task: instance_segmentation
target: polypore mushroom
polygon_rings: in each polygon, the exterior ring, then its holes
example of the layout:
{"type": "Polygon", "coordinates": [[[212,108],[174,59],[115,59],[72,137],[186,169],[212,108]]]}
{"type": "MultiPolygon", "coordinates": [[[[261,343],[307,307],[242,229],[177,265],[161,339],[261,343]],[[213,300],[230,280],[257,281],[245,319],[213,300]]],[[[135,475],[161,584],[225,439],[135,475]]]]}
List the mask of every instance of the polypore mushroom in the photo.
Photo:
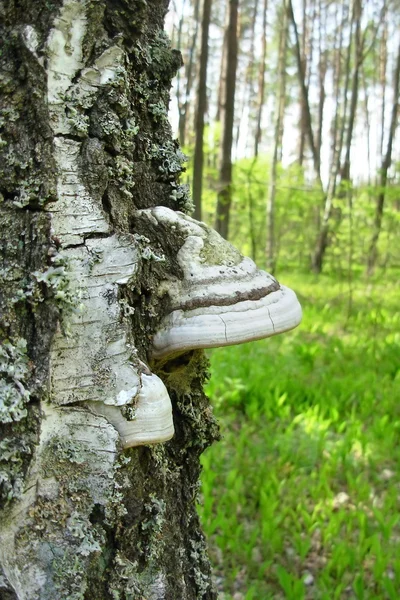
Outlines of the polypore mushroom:
{"type": "Polygon", "coordinates": [[[86,403],[92,411],[106,418],[108,422],[112,424],[119,433],[121,442],[124,448],[150,444],[154,444],[167,441],[173,437],[174,430],[171,401],[167,390],[160,377],[152,374],[141,374],[141,387],[134,399],[128,393],[124,396],[120,392],[118,401],[94,402],[86,403]]]}
{"type": "Polygon", "coordinates": [[[141,212],[141,216],[167,226],[185,238],[176,258],[184,276],[163,280],[157,293],[169,296],[169,309],[153,339],[153,358],[160,358],[192,349],[232,345],[268,337],[292,329],[300,323],[302,314],[300,305],[294,292],[278,283],[272,275],[258,269],[251,259],[244,257],[215,231],[207,226],[187,216],[164,207],[158,207],[141,212]]]}

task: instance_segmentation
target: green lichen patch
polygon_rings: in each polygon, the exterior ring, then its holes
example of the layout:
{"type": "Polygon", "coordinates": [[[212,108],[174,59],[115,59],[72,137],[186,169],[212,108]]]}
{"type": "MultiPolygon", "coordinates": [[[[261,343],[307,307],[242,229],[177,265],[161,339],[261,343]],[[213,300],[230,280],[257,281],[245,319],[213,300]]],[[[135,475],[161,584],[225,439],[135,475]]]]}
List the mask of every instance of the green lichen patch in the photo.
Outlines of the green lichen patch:
{"type": "Polygon", "coordinates": [[[137,562],[132,562],[119,553],[117,553],[114,561],[115,567],[111,581],[109,583],[109,589],[112,600],[124,600],[130,598],[143,598],[145,591],[140,575],[137,562]]]}
{"type": "Polygon", "coordinates": [[[227,241],[222,242],[219,234],[215,231],[207,227],[207,236],[204,241],[204,245],[200,253],[200,256],[206,265],[216,265],[237,266],[243,259],[243,258],[239,251],[227,241]]]}
{"type": "Polygon", "coordinates": [[[27,412],[26,405],[29,401],[31,395],[24,385],[29,377],[30,369],[27,353],[27,344],[26,340],[22,338],[18,338],[14,344],[9,340],[5,340],[0,347],[0,423],[9,423],[15,421],[19,421],[27,416],[27,412]]]}
{"type": "MultiPolygon", "coordinates": [[[[71,313],[76,311],[80,304],[80,297],[79,290],[72,289],[71,284],[71,267],[67,257],[60,253],[56,253],[51,258],[51,264],[46,270],[36,271],[32,272],[33,282],[30,289],[32,301],[30,300],[33,305],[44,301],[51,302],[58,308],[62,321],[71,313]]],[[[95,262],[98,258],[91,256],[90,259],[95,262]]]]}
{"type": "Polygon", "coordinates": [[[25,467],[27,456],[30,456],[32,452],[32,440],[26,436],[26,432],[22,430],[21,433],[25,435],[8,437],[3,438],[0,442],[0,506],[3,502],[5,506],[15,498],[21,497],[23,490],[25,467]]]}
{"type": "Polygon", "coordinates": [[[146,513],[146,517],[141,523],[141,529],[147,539],[146,541],[147,555],[146,557],[148,561],[152,562],[158,559],[164,553],[164,545],[166,541],[165,536],[163,536],[163,526],[165,522],[166,508],[165,500],[161,498],[157,498],[155,494],[150,494],[148,501],[144,505],[146,513]]]}
{"type": "Polygon", "coordinates": [[[54,592],[60,600],[83,600],[86,588],[85,579],[85,574],[87,566],[75,552],[75,548],[66,548],[60,557],[56,556],[52,561],[52,565],[54,585],[54,592]]]}

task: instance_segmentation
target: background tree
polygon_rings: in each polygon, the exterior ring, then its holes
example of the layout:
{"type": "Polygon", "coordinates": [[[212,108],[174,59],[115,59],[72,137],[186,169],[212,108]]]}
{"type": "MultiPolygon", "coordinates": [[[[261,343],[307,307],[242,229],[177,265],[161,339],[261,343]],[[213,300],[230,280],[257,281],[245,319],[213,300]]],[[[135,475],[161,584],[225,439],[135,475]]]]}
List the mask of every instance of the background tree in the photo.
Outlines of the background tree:
{"type": "Polygon", "coordinates": [[[193,177],[193,200],[195,208],[194,215],[196,219],[201,220],[201,201],[202,189],[203,167],[203,145],[204,123],[207,101],[207,75],[208,53],[208,43],[211,8],[211,0],[204,0],[203,5],[202,21],[201,40],[200,65],[198,89],[196,109],[195,134],[194,166],[193,177]]]}
{"type": "Polygon", "coordinates": [[[227,38],[225,85],[223,96],[222,136],[220,166],[219,173],[219,187],[216,214],[215,229],[227,240],[229,229],[229,221],[232,191],[232,152],[235,97],[238,42],[238,0],[229,0],[229,17],[227,29],[227,38]]]}
{"type": "Polygon", "coordinates": [[[281,18],[281,26],[279,40],[278,69],[278,74],[279,88],[275,108],[275,122],[274,141],[268,188],[267,207],[267,231],[266,258],[268,269],[273,273],[275,269],[275,247],[274,243],[275,233],[274,229],[275,201],[277,181],[277,172],[278,158],[282,140],[282,133],[286,100],[286,64],[288,33],[288,16],[289,6],[285,1],[283,4],[281,18]]]}
{"type": "Polygon", "coordinates": [[[376,262],[377,244],[381,230],[384,204],[388,177],[388,171],[391,165],[392,159],[393,145],[398,119],[399,96],[400,90],[400,47],[399,47],[393,79],[393,103],[386,152],[383,158],[380,175],[380,187],[376,203],[376,205],[373,234],[369,250],[368,261],[368,270],[371,272],[376,262]]]}

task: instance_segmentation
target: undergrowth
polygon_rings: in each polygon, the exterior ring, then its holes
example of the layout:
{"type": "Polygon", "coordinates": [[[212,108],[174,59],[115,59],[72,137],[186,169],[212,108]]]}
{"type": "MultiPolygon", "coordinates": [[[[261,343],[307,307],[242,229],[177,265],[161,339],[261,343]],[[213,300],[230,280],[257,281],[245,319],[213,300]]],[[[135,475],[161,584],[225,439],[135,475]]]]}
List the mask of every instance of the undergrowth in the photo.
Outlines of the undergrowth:
{"type": "Polygon", "coordinates": [[[210,551],[221,600],[264,600],[284,598],[289,600],[382,599],[397,600],[400,596],[400,438],[400,317],[397,285],[386,283],[384,277],[375,280],[352,282],[352,288],[327,276],[280,274],[282,280],[297,292],[305,313],[302,324],[293,332],[251,344],[211,351],[212,376],[207,390],[221,424],[223,440],[208,450],[203,459],[201,518],[210,543],[210,551]]]}

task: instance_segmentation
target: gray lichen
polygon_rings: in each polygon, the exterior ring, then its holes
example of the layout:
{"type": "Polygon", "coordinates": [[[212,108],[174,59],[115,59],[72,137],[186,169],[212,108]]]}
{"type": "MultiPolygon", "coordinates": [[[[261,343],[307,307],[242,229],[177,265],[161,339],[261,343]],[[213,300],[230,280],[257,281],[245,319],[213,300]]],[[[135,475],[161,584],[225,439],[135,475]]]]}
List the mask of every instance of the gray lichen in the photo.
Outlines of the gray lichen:
{"type": "Polygon", "coordinates": [[[25,386],[30,373],[29,362],[27,354],[27,344],[26,340],[22,338],[18,338],[14,344],[9,340],[5,340],[0,348],[0,422],[7,423],[20,420],[26,417],[27,413],[26,405],[29,401],[30,397],[30,392],[25,386]]]}

